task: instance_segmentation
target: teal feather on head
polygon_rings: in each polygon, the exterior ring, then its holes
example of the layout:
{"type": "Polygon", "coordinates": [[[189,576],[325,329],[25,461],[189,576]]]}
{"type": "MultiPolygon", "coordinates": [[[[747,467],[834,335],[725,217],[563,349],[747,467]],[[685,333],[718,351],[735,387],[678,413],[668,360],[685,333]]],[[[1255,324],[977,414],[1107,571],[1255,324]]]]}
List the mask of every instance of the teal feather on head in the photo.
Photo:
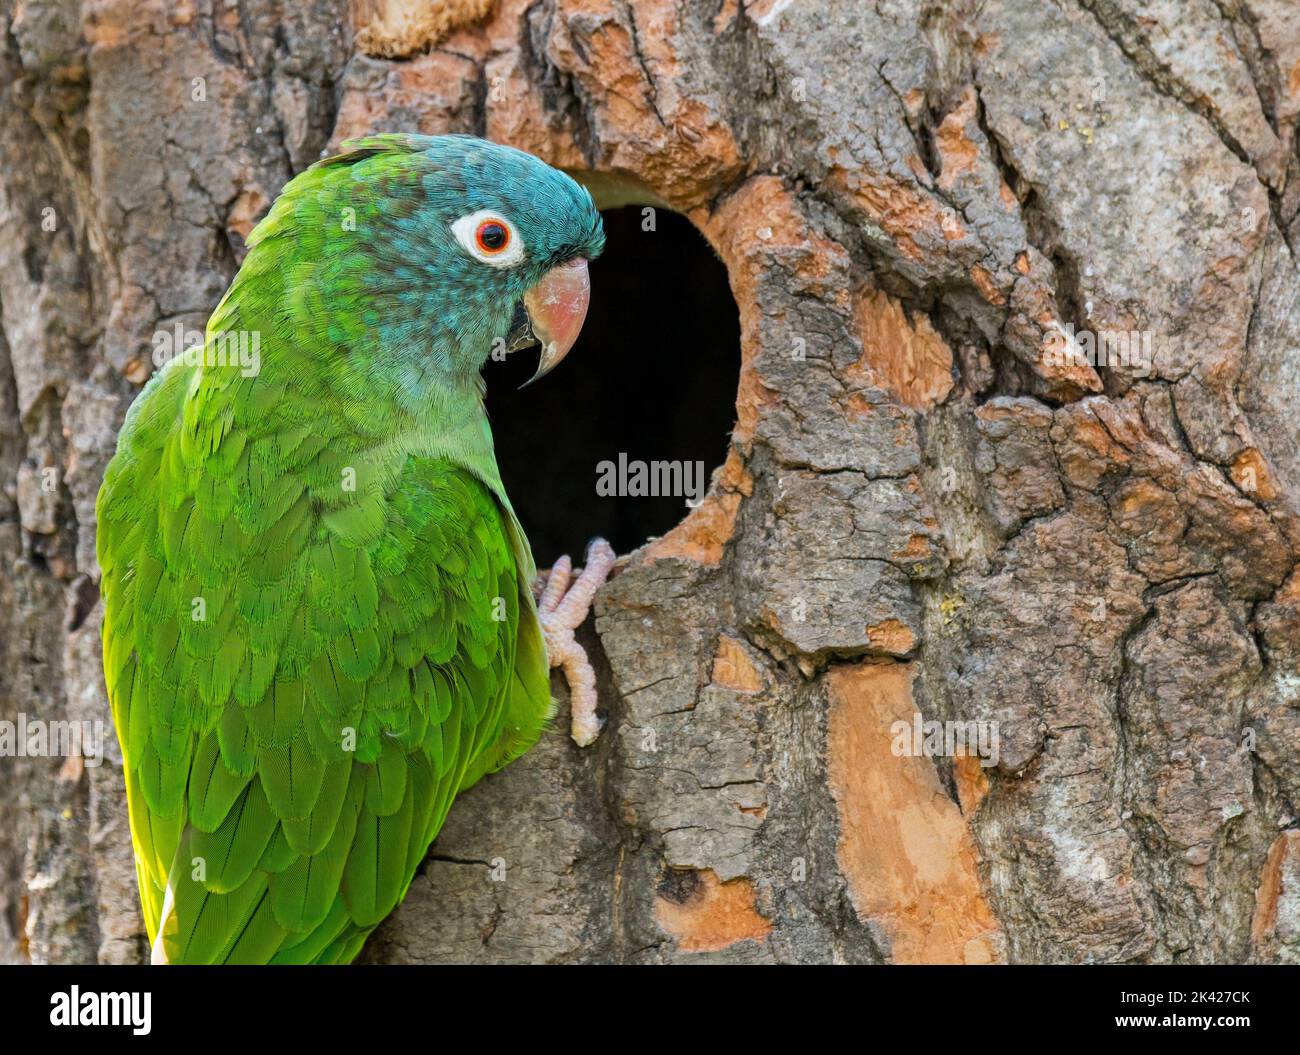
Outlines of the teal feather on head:
{"type": "Polygon", "coordinates": [[[415,412],[431,385],[463,385],[476,377],[496,341],[507,336],[517,302],[554,266],[571,258],[595,259],[605,246],[602,222],[590,194],[573,179],[524,152],[466,136],[382,135],[345,142],[344,153],[321,161],[289,183],[271,211],[249,236],[250,260],[259,277],[288,270],[311,286],[312,311],[306,321],[320,330],[322,356],[345,345],[353,354],[329,372],[343,393],[359,395],[376,382],[389,386],[398,403],[415,412]],[[451,231],[458,218],[481,211],[497,212],[515,224],[525,256],[518,267],[489,268],[466,253],[451,231]]]}

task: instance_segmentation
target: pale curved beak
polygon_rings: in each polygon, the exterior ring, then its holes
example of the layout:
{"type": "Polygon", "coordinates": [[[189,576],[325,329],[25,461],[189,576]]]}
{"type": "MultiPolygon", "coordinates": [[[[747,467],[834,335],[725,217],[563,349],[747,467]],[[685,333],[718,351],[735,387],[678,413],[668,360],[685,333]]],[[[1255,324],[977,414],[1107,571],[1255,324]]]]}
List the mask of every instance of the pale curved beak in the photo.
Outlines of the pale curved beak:
{"type": "Polygon", "coordinates": [[[590,282],[587,259],[579,257],[552,268],[522,299],[530,321],[532,332],[541,345],[541,354],[537,371],[526,384],[530,384],[547,374],[564,358],[577,340],[587,313],[590,296],[590,282]]]}

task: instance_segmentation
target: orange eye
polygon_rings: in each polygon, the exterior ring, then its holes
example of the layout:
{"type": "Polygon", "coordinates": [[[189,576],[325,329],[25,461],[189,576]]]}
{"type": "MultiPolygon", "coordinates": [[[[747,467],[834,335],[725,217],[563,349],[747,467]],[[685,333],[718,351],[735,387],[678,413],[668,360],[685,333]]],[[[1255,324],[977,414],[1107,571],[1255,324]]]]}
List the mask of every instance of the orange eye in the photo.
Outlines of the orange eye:
{"type": "Polygon", "coordinates": [[[458,218],[450,226],[450,231],[458,244],[468,256],[482,264],[499,269],[517,266],[524,258],[524,240],[509,220],[495,210],[483,209],[458,218]]]}
{"type": "Polygon", "coordinates": [[[510,240],[510,233],[505,224],[498,220],[492,219],[485,219],[477,227],[475,237],[478,248],[485,254],[493,255],[501,253],[508,247],[510,240]]]}

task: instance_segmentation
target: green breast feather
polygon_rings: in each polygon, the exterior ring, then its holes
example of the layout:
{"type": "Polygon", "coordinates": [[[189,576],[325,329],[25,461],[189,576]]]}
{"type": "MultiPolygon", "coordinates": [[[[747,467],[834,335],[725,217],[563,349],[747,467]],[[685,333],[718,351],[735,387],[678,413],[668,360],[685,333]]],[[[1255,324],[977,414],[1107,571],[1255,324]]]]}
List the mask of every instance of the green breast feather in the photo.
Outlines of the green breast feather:
{"type": "Polygon", "coordinates": [[[148,393],[108,474],[100,505],[100,558],[104,582],[106,675],[125,758],[130,812],[146,920],[154,946],[167,889],[175,902],[160,938],[168,962],[346,961],[402,896],[457,792],[532,742],[548,710],[547,676],[537,630],[509,542],[506,517],[484,483],[447,460],[390,452],[377,523],[357,506],[324,501],[317,490],[344,470],[320,433],[293,425],[260,437],[232,428],[217,443],[204,472],[188,467],[176,428],[190,372],[172,366],[148,393]]]}

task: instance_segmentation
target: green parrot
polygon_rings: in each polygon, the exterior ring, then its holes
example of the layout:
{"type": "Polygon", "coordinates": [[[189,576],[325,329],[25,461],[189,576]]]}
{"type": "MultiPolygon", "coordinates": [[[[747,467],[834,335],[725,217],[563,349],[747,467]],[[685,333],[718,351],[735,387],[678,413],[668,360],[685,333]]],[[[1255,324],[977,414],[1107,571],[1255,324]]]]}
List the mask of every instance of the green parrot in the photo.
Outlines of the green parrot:
{"type": "Polygon", "coordinates": [[[602,219],[586,189],[524,152],[465,136],[378,135],[349,143],[292,180],[248,239],[249,253],[207,326],[206,344],[170,359],[132,404],[97,500],[97,550],[102,576],[105,678],[122,752],[139,890],[155,963],[343,963],[355,958],[366,937],[402,898],[457,794],[530,748],[552,712],[548,664],[563,667],[573,690],[573,736],[584,744],[596,735],[594,679],[573,634],[614,559],[606,542],[594,540],[583,575],[570,586],[571,564],[561,558],[537,600],[534,561],[497,471],[480,370],[490,354],[541,342],[539,377],[557,365],[575,341],[589,304],[588,262],[604,248],[602,219]]]}

